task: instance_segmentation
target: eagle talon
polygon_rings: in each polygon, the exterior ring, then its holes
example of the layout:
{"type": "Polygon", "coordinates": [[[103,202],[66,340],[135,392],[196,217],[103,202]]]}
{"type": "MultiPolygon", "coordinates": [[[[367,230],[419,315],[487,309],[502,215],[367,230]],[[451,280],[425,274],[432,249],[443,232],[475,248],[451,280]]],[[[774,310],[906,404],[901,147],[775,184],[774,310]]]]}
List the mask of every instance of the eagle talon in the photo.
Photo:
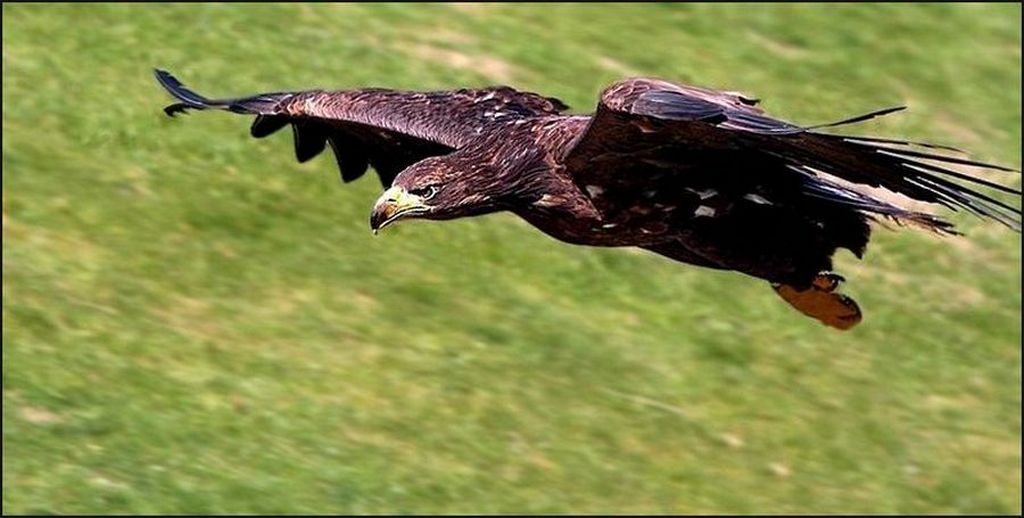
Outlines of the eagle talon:
{"type": "Polygon", "coordinates": [[[846,280],[843,276],[834,272],[824,271],[818,274],[812,282],[812,287],[828,292],[833,292],[846,280]]]}
{"type": "Polygon", "coordinates": [[[809,288],[800,290],[788,285],[773,283],[773,288],[779,296],[796,309],[802,313],[820,321],[824,324],[842,330],[850,329],[862,320],[862,313],[856,301],[847,295],[833,292],[844,279],[840,275],[829,272],[824,272],[817,276],[809,288]]]}

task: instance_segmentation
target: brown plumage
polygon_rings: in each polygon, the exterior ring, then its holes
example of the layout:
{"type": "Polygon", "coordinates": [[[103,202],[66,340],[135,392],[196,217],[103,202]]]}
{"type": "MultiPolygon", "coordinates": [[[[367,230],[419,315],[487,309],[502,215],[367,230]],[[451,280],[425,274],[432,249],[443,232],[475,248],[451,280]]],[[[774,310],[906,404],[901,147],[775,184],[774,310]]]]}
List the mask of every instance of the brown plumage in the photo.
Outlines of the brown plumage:
{"type": "Polygon", "coordinates": [[[939,146],[899,140],[822,133],[817,129],[854,123],[902,109],[888,109],[826,125],[799,126],[766,116],[754,98],[646,78],[621,80],[604,91],[594,115],[568,115],[559,100],[502,86],[437,92],[403,92],[381,89],[271,93],[235,99],[209,100],[187,89],[170,74],[157,70],[157,80],[180,101],[164,109],[169,116],[190,109],[217,108],[256,116],[250,133],[261,138],[291,124],[297,160],[304,162],[331,146],[344,182],[353,181],[372,166],[386,188],[370,218],[375,231],[401,218],[449,219],[509,210],[556,239],[583,245],[640,247],[685,263],[736,271],[767,280],[788,303],[828,324],[844,330],[860,321],[860,312],[853,300],[834,292],[842,278],[829,272],[836,248],[847,248],[860,258],[869,240],[871,220],[881,218],[953,234],[950,223],[865,191],[862,187],[879,187],[915,200],[973,212],[1021,231],[1020,209],[951,180],[955,179],[1018,195],[1020,191],[949,169],[952,164],[1007,171],[1011,169],[914,149],[939,146]]]}

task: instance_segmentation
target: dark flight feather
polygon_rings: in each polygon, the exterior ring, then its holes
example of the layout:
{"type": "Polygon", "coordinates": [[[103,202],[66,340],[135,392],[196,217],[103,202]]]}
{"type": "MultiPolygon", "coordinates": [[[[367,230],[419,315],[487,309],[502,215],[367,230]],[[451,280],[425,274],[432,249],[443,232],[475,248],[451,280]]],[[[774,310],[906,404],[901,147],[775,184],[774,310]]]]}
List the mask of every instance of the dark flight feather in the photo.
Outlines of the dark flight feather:
{"type": "MultiPolygon", "coordinates": [[[[851,124],[898,111],[904,107],[889,108],[823,125],[802,127],[764,116],[761,110],[738,104],[731,98],[660,81],[639,79],[623,81],[605,91],[596,116],[567,160],[570,166],[580,170],[580,183],[590,182],[587,177],[601,173],[584,171],[595,164],[592,145],[597,144],[607,157],[610,141],[623,140],[636,116],[655,117],[670,123],[664,130],[621,144],[629,150],[623,159],[647,149],[668,144],[674,138],[682,142],[700,142],[709,148],[719,148],[723,151],[760,153],[790,165],[806,165],[850,181],[888,189],[922,201],[937,202],[942,200],[992,218],[1016,230],[1020,229],[1020,214],[1011,207],[982,193],[938,177],[937,173],[1019,195],[1020,191],[978,178],[917,161],[912,158],[1005,171],[1014,171],[1009,168],[961,158],[883,146],[870,142],[870,137],[862,142],[851,141],[857,137],[831,135],[807,130],[851,124]],[[680,117],[679,113],[694,114],[694,117],[680,117]]],[[[723,153],[719,163],[710,162],[705,166],[727,168],[730,162],[728,153],[723,153]]],[[[604,167],[615,167],[614,162],[600,161],[604,167]]]]}
{"type": "Polygon", "coordinates": [[[269,115],[257,115],[250,129],[250,134],[255,138],[263,138],[272,134],[289,124],[288,118],[283,116],[269,115]]]}

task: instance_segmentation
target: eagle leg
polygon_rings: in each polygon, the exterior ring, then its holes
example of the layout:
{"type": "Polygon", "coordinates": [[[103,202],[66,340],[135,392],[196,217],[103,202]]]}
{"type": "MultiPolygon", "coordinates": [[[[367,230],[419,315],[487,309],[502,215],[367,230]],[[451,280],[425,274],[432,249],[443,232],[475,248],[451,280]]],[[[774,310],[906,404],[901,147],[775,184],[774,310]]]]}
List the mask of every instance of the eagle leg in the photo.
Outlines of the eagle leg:
{"type": "Polygon", "coordinates": [[[856,302],[851,297],[834,292],[845,279],[841,276],[832,272],[820,272],[815,278],[808,289],[800,290],[786,284],[772,284],[773,288],[781,298],[802,313],[818,320],[824,324],[842,330],[847,330],[858,324],[862,319],[862,313],[856,302]]]}

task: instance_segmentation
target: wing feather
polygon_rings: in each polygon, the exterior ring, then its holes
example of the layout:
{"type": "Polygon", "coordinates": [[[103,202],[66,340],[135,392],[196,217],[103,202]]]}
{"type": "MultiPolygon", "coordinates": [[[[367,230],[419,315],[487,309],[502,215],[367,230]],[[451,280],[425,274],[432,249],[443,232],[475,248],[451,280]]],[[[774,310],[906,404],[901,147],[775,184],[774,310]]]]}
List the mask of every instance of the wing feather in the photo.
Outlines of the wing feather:
{"type": "Polygon", "coordinates": [[[964,209],[995,220],[1019,231],[1021,227],[1020,209],[950,179],[960,180],[1020,196],[1021,190],[926,162],[982,168],[1006,172],[1014,169],[968,159],[908,149],[911,145],[956,151],[951,147],[902,140],[822,133],[812,130],[852,124],[899,111],[905,107],[887,108],[825,124],[804,127],[768,116],[758,107],[743,102],[738,95],[651,79],[640,78],[618,82],[603,93],[595,116],[569,152],[566,161],[570,173],[581,187],[614,180],[618,187],[630,182],[641,184],[659,175],[632,175],[636,178],[622,178],[653,153],[663,153],[665,148],[678,149],[684,158],[664,167],[661,176],[691,174],[696,169],[720,172],[717,182],[761,182],[770,186],[801,185],[816,197],[827,197],[869,213],[934,222],[937,228],[946,228],[936,219],[865,196],[839,195],[834,188],[792,179],[794,171],[813,174],[815,170],[857,184],[883,188],[916,200],[964,209]],[[735,169],[757,164],[761,176],[740,175],[735,169]]]}
{"type": "Polygon", "coordinates": [[[209,99],[187,88],[175,77],[163,70],[155,70],[156,79],[178,102],[164,109],[171,116],[191,110],[218,109],[256,116],[250,130],[253,137],[264,138],[291,123],[293,130],[296,158],[301,162],[308,161],[322,152],[330,142],[344,181],[352,181],[365,173],[367,163],[376,170],[386,187],[403,168],[427,157],[447,154],[475,140],[481,132],[514,118],[556,115],[568,107],[559,100],[503,86],[438,92],[405,92],[376,88],[341,91],[314,90],[298,92],[282,92],[227,99],[209,99]]]}

